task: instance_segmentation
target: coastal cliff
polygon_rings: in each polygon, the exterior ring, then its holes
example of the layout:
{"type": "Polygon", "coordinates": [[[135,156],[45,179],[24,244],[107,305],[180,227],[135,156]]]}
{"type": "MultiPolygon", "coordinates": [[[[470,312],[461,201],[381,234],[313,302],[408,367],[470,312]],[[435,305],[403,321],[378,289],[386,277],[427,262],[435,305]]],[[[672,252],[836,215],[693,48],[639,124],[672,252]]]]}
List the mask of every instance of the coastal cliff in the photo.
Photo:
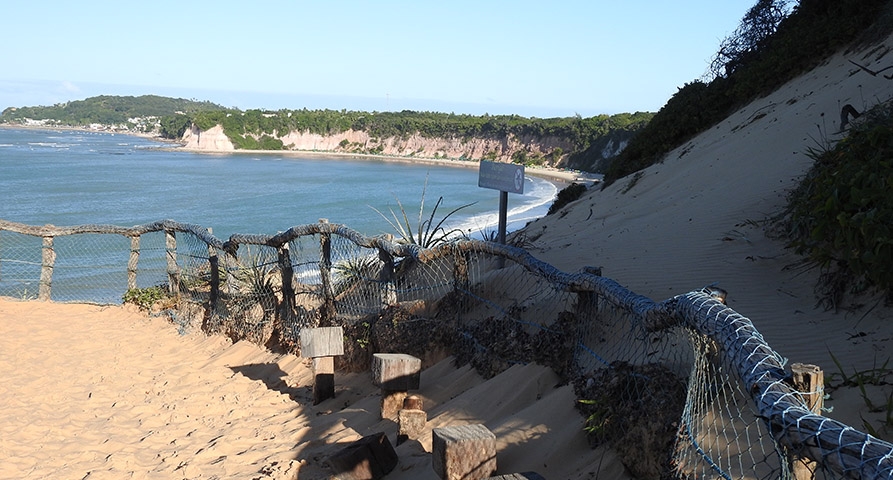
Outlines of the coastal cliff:
{"type": "MultiPolygon", "coordinates": [[[[351,129],[343,132],[325,135],[303,131],[293,131],[274,137],[281,141],[285,151],[326,152],[345,154],[372,154],[399,157],[479,161],[483,159],[504,162],[530,161],[541,166],[579,169],[581,165],[574,165],[570,155],[576,150],[572,141],[558,136],[508,135],[501,137],[462,137],[432,138],[416,133],[412,135],[377,138],[364,131],[351,129]]],[[[213,151],[228,152],[238,150],[220,124],[203,131],[194,125],[186,130],[181,140],[185,148],[202,151],[213,151]]],[[[601,163],[618,156],[628,142],[628,135],[617,132],[604,138],[597,147],[601,163]]]]}

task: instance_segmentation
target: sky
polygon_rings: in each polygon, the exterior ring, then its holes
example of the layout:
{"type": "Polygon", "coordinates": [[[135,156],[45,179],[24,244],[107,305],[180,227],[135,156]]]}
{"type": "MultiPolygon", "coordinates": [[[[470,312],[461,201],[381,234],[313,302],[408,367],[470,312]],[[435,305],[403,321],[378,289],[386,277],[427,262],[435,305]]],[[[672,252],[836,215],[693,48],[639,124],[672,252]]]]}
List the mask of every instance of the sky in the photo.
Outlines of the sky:
{"type": "Polygon", "coordinates": [[[4,3],[0,57],[0,108],[49,105],[101,95],[157,95],[200,100],[241,109],[322,109],[374,111],[408,110],[550,118],[659,110],[680,87],[703,76],[722,39],[732,33],[755,0],[612,0],[513,0],[411,0],[350,1],[346,0],[174,1],[81,1],[30,0],[4,3]]]}

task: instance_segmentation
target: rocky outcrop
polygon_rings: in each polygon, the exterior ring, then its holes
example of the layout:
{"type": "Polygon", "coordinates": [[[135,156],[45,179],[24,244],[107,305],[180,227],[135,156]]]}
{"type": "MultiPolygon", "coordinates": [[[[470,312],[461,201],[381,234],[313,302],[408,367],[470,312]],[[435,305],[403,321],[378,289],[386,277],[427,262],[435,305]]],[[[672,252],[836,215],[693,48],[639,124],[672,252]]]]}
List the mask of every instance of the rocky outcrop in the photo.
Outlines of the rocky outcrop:
{"type": "Polygon", "coordinates": [[[375,153],[391,156],[411,156],[427,158],[446,158],[476,160],[487,158],[500,161],[511,161],[516,152],[522,152],[528,157],[554,157],[558,159],[574,147],[569,141],[557,137],[531,138],[512,136],[505,138],[483,138],[479,137],[463,138],[429,138],[416,134],[404,137],[375,138],[363,131],[349,130],[342,133],[327,136],[306,132],[293,131],[280,138],[288,150],[296,150],[329,151],[347,153],[375,153]]]}
{"type": "Polygon", "coordinates": [[[235,147],[223,131],[223,127],[218,125],[204,132],[203,132],[194,125],[189,129],[187,129],[182,138],[185,147],[190,149],[212,151],[221,151],[225,152],[234,151],[235,147]]]}

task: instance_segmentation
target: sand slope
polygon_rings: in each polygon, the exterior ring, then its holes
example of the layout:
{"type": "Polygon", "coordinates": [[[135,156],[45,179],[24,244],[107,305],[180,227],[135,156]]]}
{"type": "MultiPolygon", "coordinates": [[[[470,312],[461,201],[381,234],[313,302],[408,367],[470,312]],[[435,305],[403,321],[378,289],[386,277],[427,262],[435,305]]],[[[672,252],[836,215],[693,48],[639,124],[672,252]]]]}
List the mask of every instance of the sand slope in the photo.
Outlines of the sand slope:
{"type": "MultiPolygon", "coordinates": [[[[815,287],[818,271],[795,267],[801,259],[765,235],[764,220],[778,213],[784,207],[786,196],[813,163],[805,152],[842,136],[838,133],[841,106],[849,103],[861,111],[893,97],[893,80],[869,75],[847,61],[852,60],[875,69],[893,64],[893,38],[887,38],[882,44],[856,52],[838,54],[813,71],[794,80],[767,97],[756,100],[715,127],[670,153],[663,163],[647,168],[638,180],[621,179],[607,189],[587,195],[562,213],[538,220],[526,229],[536,245],[531,254],[566,271],[575,271],[584,265],[603,266],[603,274],[634,291],[658,301],[714,283],[729,292],[729,306],[751,319],[772,347],[791,361],[821,365],[827,374],[839,372],[830,355],[835,355],[849,372],[880,366],[893,355],[893,310],[878,297],[852,298],[837,312],[816,308],[815,287]]],[[[834,417],[861,428],[863,418],[877,418],[861,402],[840,404],[836,393],[828,403],[837,406],[834,417]]],[[[874,401],[883,403],[880,393],[874,401]]]]}
{"type": "MultiPolygon", "coordinates": [[[[107,479],[134,478],[290,478],[313,479],[330,476],[324,461],[342,446],[365,435],[385,431],[394,442],[398,425],[378,417],[380,394],[368,375],[338,375],[336,398],[311,406],[311,372],[307,362],[292,355],[276,355],[251,344],[188,332],[184,335],[163,318],[150,318],[129,307],[105,307],[14,301],[0,299],[0,374],[0,478],[107,479]]],[[[447,358],[423,372],[421,391],[431,428],[460,423],[484,423],[498,435],[500,472],[536,470],[550,478],[587,478],[600,462],[621,479],[623,468],[609,452],[591,451],[586,444],[580,415],[572,408],[575,400],[571,386],[558,386],[554,372],[536,365],[518,366],[487,382],[469,368],[455,368],[447,358]]],[[[430,431],[426,437],[397,446],[400,464],[388,479],[436,479],[430,459],[430,431]]]]}

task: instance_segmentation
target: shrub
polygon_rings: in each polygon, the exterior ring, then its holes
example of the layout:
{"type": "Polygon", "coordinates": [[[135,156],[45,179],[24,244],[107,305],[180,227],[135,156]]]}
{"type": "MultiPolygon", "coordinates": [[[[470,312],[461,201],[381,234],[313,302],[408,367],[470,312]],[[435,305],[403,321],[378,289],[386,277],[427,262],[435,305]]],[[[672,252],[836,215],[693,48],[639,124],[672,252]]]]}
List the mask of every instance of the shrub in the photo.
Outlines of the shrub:
{"type": "MultiPolygon", "coordinates": [[[[789,195],[785,231],[789,239],[789,246],[824,270],[823,281],[829,284],[836,284],[852,293],[872,288],[893,292],[893,211],[893,104],[887,103],[874,108],[852,126],[849,135],[831,148],[809,152],[816,162],[796,190],[789,195]]],[[[825,290],[829,296],[827,307],[836,306],[843,292],[825,290]]]]}
{"type": "Polygon", "coordinates": [[[555,213],[565,206],[581,197],[586,192],[587,188],[584,184],[573,183],[560,191],[559,191],[555,200],[548,210],[547,215],[555,213]]]}
{"type": "Polygon", "coordinates": [[[133,304],[137,306],[142,310],[146,311],[150,311],[155,304],[168,296],[166,290],[161,286],[151,286],[153,287],[128,289],[123,296],[123,302],[133,304]]]}

